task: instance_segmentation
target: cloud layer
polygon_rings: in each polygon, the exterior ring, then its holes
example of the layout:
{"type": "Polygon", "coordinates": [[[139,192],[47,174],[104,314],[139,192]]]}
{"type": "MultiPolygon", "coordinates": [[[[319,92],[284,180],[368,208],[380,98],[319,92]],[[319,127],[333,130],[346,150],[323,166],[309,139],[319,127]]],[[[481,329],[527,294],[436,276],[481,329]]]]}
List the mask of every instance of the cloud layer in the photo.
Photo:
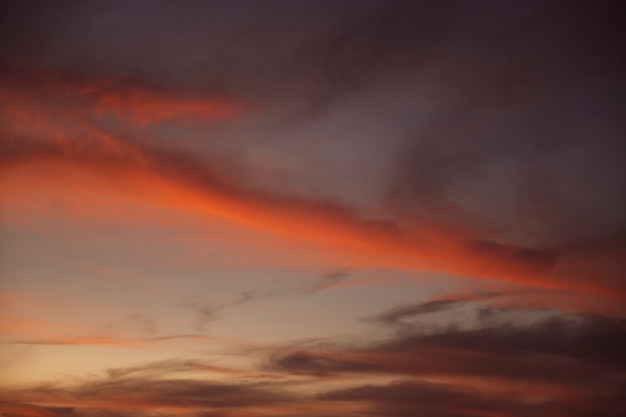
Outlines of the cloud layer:
{"type": "MultiPolygon", "coordinates": [[[[91,373],[23,386],[4,384],[0,412],[8,416],[97,417],[381,416],[470,417],[617,417],[625,411],[626,199],[623,24],[617,1],[383,1],[258,2],[238,0],[226,2],[104,1],[8,2],[0,12],[0,226],[17,237],[31,236],[29,257],[21,274],[11,270],[0,284],[27,293],[60,292],[87,304],[103,299],[128,302],[135,312],[114,311],[133,327],[133,334],[98,331],[77,313],[75,328],[47,317],[24,301],[14,301],[0,320],[9,348],[45,353],[70,349],[114,352],[91,373]],[[142,212],[116,208],[120,200],[160,209],[200,230],[210,221],[251,232],[243,237],[216,228],[201,244],[229,241],[229,256],[241,267],[256,233],[284,240],[255,242],[284,251],[275,263],[284,269],[226,272],[212,264],[192,281],[166,269],[130,271],[188,286],[189,297],[167,293],[175,307],[154,319],[146,305],[163,307],[156,280],[139,284],[142,296],[129,301],[128,279],[85,292],[54,275],[72,275],[95,240],[116,234],[114,227],[84,226],[103,218],[137,238],[121,246],[143,246],[151,258],[171,257],[183,270],[189,261],[172,237],[173,254],[152,244],[152,234],[128,226],[146,221],[142,212]],[[323,321],[358,316],[371,333],[259,345],[246,338],[280,336],[281,324],[262,317],[304,326],[284,308],[287,299],[308,312],[311,329],[323,321]],[[313,269],[295,248],[300,244],[327,260],[311,281],[260,291],[256,281],[296,265],[289,273],[298,278],[313,269]],[[108,359],[130,358],[128,351],[159,349],[166,341],[196,342],[186,356],[124,366],[108,365],[108,359]],[[361,300],[367,280],[353,277],[359,272],[379,277],[381,306],[399,274],[424,291],[417,297],[400,287],[381,313],[361,300]],[[87,249],[62,262],[51,249],[65,244],[42,224],[76,231],[87,249]],[[247,342],[212,334],[214,325],[240,313],[231,330],[247,342]],[[231,340],[232,352],[205,353],[215,340],[231,340]],[[209,280],[218,282],[237,296],[219,298],[209,280]],[[194,334],[180,324],[178,314],[191,318],[194,334]],[[249,273],[240,289],[229,280],[249,273]],[[89,194],[102,204],[88,205],[89,194]]],[[[93,263],[108,268],[106,254],[93,263]]]]}

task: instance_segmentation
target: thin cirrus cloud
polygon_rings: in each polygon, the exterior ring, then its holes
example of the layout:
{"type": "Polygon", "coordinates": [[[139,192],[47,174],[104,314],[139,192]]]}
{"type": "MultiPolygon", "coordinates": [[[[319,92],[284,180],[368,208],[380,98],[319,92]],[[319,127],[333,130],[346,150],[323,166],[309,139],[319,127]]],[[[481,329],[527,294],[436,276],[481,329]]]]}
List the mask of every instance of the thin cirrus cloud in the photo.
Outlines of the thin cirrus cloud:
{"type": "Polygon", "coordinates": [[[211,341],[215,341],[216,338],[200,334],[183,334],[179,335],[173,335],[138,338],[121,338],[100,336],[82,337],[53,338],[49,339],[16,339],[13,343],[20,345],[64,345],[87,346],[108,346],[130,348],[140,348],[147,343],[158,342],[165,342],[174,340],[189,339],[211,341]]]}

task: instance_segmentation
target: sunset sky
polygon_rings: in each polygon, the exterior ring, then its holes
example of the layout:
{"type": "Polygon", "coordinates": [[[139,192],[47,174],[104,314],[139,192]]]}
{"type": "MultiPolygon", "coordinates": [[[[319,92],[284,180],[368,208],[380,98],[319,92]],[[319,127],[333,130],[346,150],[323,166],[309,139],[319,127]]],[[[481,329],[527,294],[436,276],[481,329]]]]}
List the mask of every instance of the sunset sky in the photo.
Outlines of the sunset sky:
{"type": "Polygon", "coordinates": [[[626,409],[626,45],[620,1],[502,0],[336,0],[76,1],[4,1],[0,7],[0,416],[14,417],[624,417],[626,409]]]}

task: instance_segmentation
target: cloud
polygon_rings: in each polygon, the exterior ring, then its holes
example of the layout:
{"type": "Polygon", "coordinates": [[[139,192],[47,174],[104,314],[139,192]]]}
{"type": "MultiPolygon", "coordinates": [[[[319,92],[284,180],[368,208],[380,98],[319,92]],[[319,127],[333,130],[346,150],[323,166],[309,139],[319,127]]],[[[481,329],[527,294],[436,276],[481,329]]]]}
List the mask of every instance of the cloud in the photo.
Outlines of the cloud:
{"type": "Polygon", "coordinates": [[[577,417],[590,417],[599,413],[607,416],[616,417],[620,415],[623,404],[616,392],[604,393],[600,392],[592,396],[592,402],[578,401],[574,398],[565,396],[556,400],[545,400],[540,393],[524,398],[505,392],[477,392],[469,387],[450,384],[436,384],[410,380],[405,380],[386,385],[369,385],[331,392],[322,396],[322,400],[344,402],[356,402],[367,405],[368,409],[382,416],[407,417],[422,415],[433,417],[484,417],[494,415],[512,417],[519,417],[531,415],[537,416],[554,417],[564,414],[577,417]]]}
{"type": "Polygon", "coordinates": [[[623,59],[623,49],[614,38],[599,36],[599,32],[622,31],[611,17],[613,4],[604,3],[595,7],[549,7],[536,3],[509,2],[498,4],[464,6],[458,1],[439,8],[441,20],[433,25],[434,36],[426,38],[430,47],[424,52],[420,74],[429,81],[432,72],[434,90],[429,116],[422,125],[416,124],[408,151],[395,160],[395,175],[386,198],[390,208],[403,213],[408,220],[425,217],[479,239],[528,247],[555,247],[610,234],[624,228],[622,213],[625,209],[622,184],[625,173],[616,156],[625,152],[620,138],[626,126],[616,115],[621,102],[613,88],[621,89],[623,84],[607,66],[599,65],[594,49],[606,59],[623,59]],[[571,38],[583,41],[569,50],[561,49],[562,42],[571,38]],[[488,28],[498,36],[481,36],[478,27],[488,28]],[[518,8],[518,19],[511,19],[512,8],[518,8]],[[577,17],[590,16],[584,22],[577,17]]]}
{"type": "MultiPolygon", "coordinates": [[[[44,66],[51,57],[37,48],[22,51],[29,56],[19,69],[12,58],[1,73],[3,137],[0,159],[2,172],[25,166],[53,165],[115,179],[113,188],[128,187],[151,202],[214,215],[248,226],[330,246],[345,265],[364,266],[395,266],[417,270],[435,270],[458,275],[601,293],[624,301],[623,213],[626,209],[620,139],[625,126],[616,114],[615,79],[606,65],[590,66],[600,45],[606,60],[615,53],[615,41],[595,33],[594,25],[610,18],[609,8],[578,5],[561,14],[558,7],[518,3],[474,5],[453,1],[418,5],[381,2],[291,6],[279,3],[245,24],[258,37],[235,37],[237,25],[224,27],[216,16],[226,16],[242,25],[240,13],[253,15],[258,6],[239,8],[194,5],[184,12],[173,6],[152,5],[141,27],[161,39],[161,29],[184,21],[191,31],[164,38],[157,51],[139,43],[124,17],[138,12],[131,6],[116,6],[104,13],[113,20],[104,25],[96,12],[102,6],[68,7],[68,15],[82,16],[46,44],[53,51],[75,50],[74,60],[44,66]],[[188,43],[194,54],[182,54],[181,42],[209,32],[197,39],[229,39],[234,43],[224,52],[222,43],[188,43]],[[268,28],[294,14],[302,18],[289,37],[268,28]],[[286,176],[296,178],[294,187],[281,188],[271,172],[282,170],[284,160],[292,161],[286,176]],[[104,49],[84,49],[83,40],[65,36],[74,29],[104,49]],[[218,20],[214,27],[190,14],[192,9],[218,20]],[[103,36],[102,27],[119,27],[119,36],[103,36]],[[223,68],[215,68],[212,52],[226,58],[223,68]],[[356,189],[370,196],[367,205],[357,203],[356,189]],[[571,39],[579,39],[571,52],[560,47],[571,39]],[[131,49],[112,47],[113,37],[131,49]],[[192,55],[198,60],[177,67],[192,55]],[[161,21],[165,9],[173,21],[161,21]],[[349,186],[336,188],[347,177],[349,186]]],[[[29,45],[31,34],[10,23],[4,30],[29,45]]],[[[10,10],[30,22],[37,13],[17,7],[10,10]]]]}
{"type": "Polygon", "coordinates": [[[530,412],[533,407],[520,407],[519,403],[512,403],[496,395],[483,395],[446,384],[433,384],[416,381],[403,381],[384,386],[364,386],[331,392],[323,395],[322,399],[332,401],[355,401],[370,404],[373,411],[380,415],[389,416],[405,417],[423,415],[431,417],[486,416],[495,413],[509,412],[506,416],[525,415],[516,413],[521,412],[520,408],[528,408],[522,412],[530,412]]]}
{"type": "Polygon", "coordinates": [[[206,326],[212,322],[217,319],[217,314],[218,308],[210,304],[196,304],[188,306],[194,311],[195,318],[195,322],[194,327],[197,331],[203,332],[206,330],[206,326]]]}
{"type": "Polygon", "coordinates": [[[213,375],[236,376],[247,375],[234,369],[218,367],[204,360],[174,359],[130,367],[109,369],[104,375],[92,375],[88,378],[78,379],[71,384],[45,383],[36,386],[5,389],[3,393],[10,399],[0,403],[0,412],[22,417],[109,416],[137,417],[174,414],[194,416],[269,416],[278,411],[280,415],[287,415],[289,409],[298,410],[300,406],[295,403],[293,395],[283,390],[278,384],[271,382],[229,381],[222,379],[209,379],[213,375]],[[205,378],[198,378],[202,373],[205,378]]]}
{"type": "Polygon", "coordinates": [[[399,381],[391,385],[364,385],[328,392],[320,397],[326,400],[362,403],[364,408],[387,416],[414,415],[453,416],[460,415],[485,416],[495,414],[505,416],[540,415],[590,415],[601,410],[608,415],[618,415],[625,405],[620,398],[621,380],[626,374],[626,365],[623,352],[626,347],[626,335],[623,319],[602,316],[556,313],[527,310],[501,310],[492,309],[478,309],[479,319],[472,325],[449,324],[407,327],[389,339],[362,345],[320,344],[316,346],[279,349],[268,361],[269,368],[304,376],[341,381],[356,381],[367,376],[394,377],[399,381]]]}
{"type": "MultiPolygon", "coordinates": [[[[76,2],[3,6],[0,30],[0,177],[4,206],[24,214],[19,190],[33,190],[45,201],[61,183],[80,203],[84,190],[94,190],[104,200],[127,196],[201,218],[214,218],[308,242],[323,249],[335,264],[361,268],[397,268],[413,275],[429,270],[524,288],[490,295],[450,296],[395,307],[374,317],[394,334],[389,339],[367,344],[279,348],[268,361],[274,376],[304,383],[302,392],[320,392],[320,381],[338,383],[317,397],[316,409],[297,409],[292,396],[275,387],[239,380],[229,383],[166,376],[206,366],[198,362],[166,362],[110,371],[109,377],[74,387],[11,392],[25,407],[7,413],[86,416],[194,413],[201,416],[300,415],[463,416],[612,416],[623,403],[614,393],[624,389],[624,322],[619,318],[589,314],[588,310],[623,314],[626,297],[626,182],[623,108],[623,25],[615,2],[575,4],[513,1],[461,2],[362,1],[316,3],[280,1],[261,5],[243,1],[170,3],[76,2]],[[579,314],[531,311],[530,307],[565,307],[579,314]],[[457,323],[436,321],[459,313],[469,314],[457,323]]],[[[181,339],[214,340],[199,334],[154,337],[155,325],[148,317],[131,316],[146,337],[41,337],[17,341],[23,344],[141,347],[146,344],[181,339]]],[[[272,294],[245,293],[225,303],[191,302],[196,330],[202,331],[224,310],[272,294]]],[[[300,291],[313,293],[347,282],[350,270],[329,272],[300,291]]],[[[7,320],[2,325],[21,336],[42,326],[37,322],[7,320]]],[[[59,212],[68,219],[85,207],[59,212]]],[[[92,216],[112,215],[108,207],[92,216]]],[[[120,213],[135,221],[137,213],[120,213]]]]}
{"type": "MultiPolygon", "coordinates": [[[[356,367],[362,361],[376,367],[380,372],[391,371],[409,375],[417,375],[421,373],[439,372],[438,367],[442,373],[484,372],[487,377],[491,371],[497,376],[500,372],[507,373],[506,369],[512,366],[511,377],[520,371],[515,363],[499,367],[479,360],[490,357],[494,362],[499,358],[503,360],[509,355],[516,355],[518,360],[524,359],[524,355],[539,360],[560,357],[590,362],[595,365],[618,368],[623,367],[623,356],[621,352],[626,341],[622,319],[590,315],[555,313],[527,310],[502,310],[491,308],[480,308],[476,310],[478,320],[475,324],[461,326],[454,323],[439,325],[435,322],[430,326],[414,326],[410,332],[406,329],[396,338],[367,348],[339,350],[320,348],[318,356],[315,350],[287,352],[285,356],[277,355],[274,363],[280,367],[283,363],[302,364],[292,368],[288,365],[284,368],[298,372],[325,372],[325,364],[344,360],[356,362],[356,367]],[[474,356],[476,360],[465,362],[465,355],[474,356]],[[291,355],[295,355],[303,361],[291,361],[291,355]],[[308,362],[301,359],[312,359],[308,362]]],[[[541,372],[539,376],[551,377],[541,372]]]]}
{"type": "Polygon", "coordinates": [[[6,405],[0,403],[0,408],[7,416],[22,417],[76,417],[77,415],[73,407],[50,407],[31,405],[6,405]]]}
{"type": "Polygon", "coordinates": [[[212,341],[219,340],[219,338],[206,336],[201,334],[175,334],[177,335],[160,336],[137,338],[123,338],[99,336],[68,337],[41,339],[17,339],[12,343],[27,345],[71,345],[88,346],[92,345],[97,346],[107,346],[127,348],[140,348],[142,344],[156,342],[163,342],[181,339],[192,339],[212,341]]]}
{"type": "Polygon", "coordinates": [[[351,274],[351,270],[347,268],[329,272],[316,281],[310,284],[308,288],[307,287],[307,292],[313,293],[327,289],[333,287],[349,278],[351,274]]]}
{"type": "Polygon", "coordinates": [[[453,318],[464,312],[470,315],[474,312],[486,314],[494,309],[503,311],[507,311],[540,309],[567,312],[582,312],[586,314],[594,313],[601,315],[610,314],[619,311],[619,307],[613,306],[608,299],[591,299],[576,291],[544,288],[506,284],[501,283],[497,287],[477,288],[445,292],[434,296],[427,301],[415,303],[402,303],[365,320],[386,326],[390,325],[404,327],[410,331],[419,321],[426,322],[440,320],[446,316],[453,318]]]}
{"type": "MultiPolygon", "coordinates": [[[[0,167],[6,175],[18,166],[56,165],[63,169],[91,172],[103,178],[114,179],[114,186],[126,185],[142,188],[142,195],[158,204],[172,204],[188,210],[206,211],[250,226],[345,248],[350,261],[359,264],[398,264],[408,267],[440,270],[457,274],[518,281],[556,287],[571,286],[586,290],[603,286],[607,293],[623,292],[623,237],[600,237],[547,249],[500,242],[485,231],[467,232],[465,220],[451,229],[421,210],[412,210],[408,220],[402,210],[393,212],[382,220],[369,220],[367,214],[333,201],[271,192],[251,186],[234,174],[242,165],[231,158],[192,155],[188,152],[165,150],[144,139],[127,139],[136,136],[137,127],[131,122],[120,120],[121,125],[114,131],[102,121],[103,111],[98,97],[110,90],[117,94],[151,96],[150,88],[126,84],[124,80],[76,78],[44,73],[38,83],[4,84],[12,93],[13,101],[2,110],[9,123],[2,133],[7,138],[0,151],[0,167]],[[45,103],[48,96],[50,100],[61,100],[56,108],[45,103]]],[[[437,157],[440,145],[434,144],[419,152],[419,158],[437,157]]],[[[181,123],[194,122],[183,112],[173,116],[181,123]]],[[[419,204],[438,204],[439,197],[434,195],[419,204]]],[[[465,154],[460,149],[451,151],[463,159],[465,154]]],[[[415,167],[425,166],[419,161],[408,165],[415,167]]],[[[466,215],[458,213],[454,217],[462,221],[466,215]]],[[[409,178],[405,184],[416,184],[409,178]]],[[[161,100],[149,98],[150,103],[161,100]]],[[[133,113],[122,109],[123,114],[133,113]]]]}
{"type": "Polygon", "coordinates": [[[145,335],[154,335],[157,331],[157,325],[155,320],[147,316],[142,314],[137,313],[129,316],[127,318],[136,325],[139,330],[145,335]]]}
{"type": "Polygon", "coordinates": [[[81,122],[79,118],[91,118],[91,122],[98,127],[113,122],[135,129],[144,129],[156,124],[173,123],[209,124],[241,118],[244,113],[244,105],[239,103],[232,97],[222,94],[205,92],[201,94],[169,89],[132,78],[116,76],[89,76],[58,72],[17,69],[0,67],[0,87],[3,97],[0,103],[6,115],[13,117],[6,120],[9,124],[5,129],[17,132],[25,127],[19,124],[27,120],[45,121],[61,129],[63,120],[54,120],[48,117],[54,113],[43,103],[46,99],[54,102],[57,107],[56,115],[77,123],[81,122]]]}
{"type": "Polygon", "coordinates": [[[237,294],[234,299],[228,301],[214,302],[208,302],[195,299],[186,299],[175,306],[191,310],[194,315],[194,329],[200,332],[204,332],[209,324],[220,318],[223,311],[262,298],[270,297],[277,294],[262,294],[255,291],[242,291],[237,294]]]}
{"type": "MultiPolygon", "coordinates": [[[[87,382],[80,386],[65,389],[59,388],[49,393],[41,389],[23,390],[13,392],[14,403],[24,403],[23,409],[27,410],[41,404],[54,404],[61,414],[72,411],[78,415],[90,415],[90,412],[103,413],[114,413],[147,416],[157,413],[193,413],[198,416],[202,412],[225,412],[227,416],[229,410],[249,409],[253,414],[255,407],[267,407],[291,402],[289,395],[267,390],[252,384],[230,385],[232,384],[188,379],[169,380],[165,379],[134,379],[129,377],[87,382]]],[[[9,407],[19,409],[16,404],[9,407]]]]}
{"type": "Polygon", "coordinates": [[[192,416],[212,415],[295,416],[355,416],[371,413],[387,417],[410,416],[422,414],[436,416],[492,416],[520,417],[528,415],[592,417],[593,413],[617,417],[625,405],[621,396],[626,368],[623,352],[626,347],[626,328],[622,319],[602,316],[527,310],[502,310],[492,308],[476,310],[482,318],[470,326],[444,324],[427,327],[416,326],[391,335],[386,339],[356,344],[333,342],[315,345],[282,346],[254,350],[254,354],[270,354],[261,369],[236,369],[220,366],[203,359],[174,359],[106,370],[102,376],[93,376],[73,385],[51,384],[9,391],[11,401],[1,405],[5,410],[15,410],[18,415],[36,410],[42,415],[67,412],[88,416],[108,413],[143,417],[156,413],[186,413],[192,416]]]}
{"type": "Polygon", "coordinates": [[[107,150],[95,152],[54,145],[14,144],[4,147],[3,170],[18,166],[44,165],[95,173],[114,183],[116,187],[140,190],[136,195],[158,204],[164,204],[199,213],[214,215],[252,227],[344,249],[348,260],[358,265],[372,266],[391,265],[436,270],[481,278],[521,282],[542,286],[602,291],[620,297],[623,271],[619,265],[622,248],[614,243],[610,244],[615,254],[606,258],[604,263],[597,262],[596,246],[609,244],[603,241],[547,253],[499,244],[476,244],[432,228],[415,233],[400,229],[398,223],[370,220],[353,210],[338,204],[269,193],[259,190],[252,190],[228,180],[213,172],[210,165],[191,156],[126,144],[130,151],[122,155],[107,150]],[[586,258],[591,260],[572,279],[558,270],[568,270],[570,264],[580,262],[586,258]],[[602,270],[606,264],[614,265],[612,274],[602,277],[593,276],[594,272],[602,270]],[[575,250],[577,257],[569,255],[575,250]]]}
{"type": "Polygon", "coordinates": [[[461,300],[455,299],[447,300],[434,300],[412,305],[401,305],[384,312],[375,318],[375,321],[378,321],[388,325],[391,324],[402,324],[403,319],[447,310],[465,303],[465,300],[461,300]]]}

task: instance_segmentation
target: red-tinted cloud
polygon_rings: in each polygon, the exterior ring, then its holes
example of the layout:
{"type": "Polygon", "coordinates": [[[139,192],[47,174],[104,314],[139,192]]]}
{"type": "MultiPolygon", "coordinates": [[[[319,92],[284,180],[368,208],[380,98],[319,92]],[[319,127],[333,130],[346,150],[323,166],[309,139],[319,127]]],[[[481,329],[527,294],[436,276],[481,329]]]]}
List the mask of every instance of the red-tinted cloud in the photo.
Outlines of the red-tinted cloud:
{"type": "Polygon", "coordinates": [[[618,240],[548,251],[534,250],[499,244],[468,242],[454,235],[426,225],[417,233],[408,233],[392,222],[383,222],[364,219],[358,213],[337,204],[274,194],[251,189],[222,177],[211,169],[211,165],[192,157],[127,145],[129,151],[122,155],[105,147],[100,151],[79,150],[56,145],[16,145],[5,147],[2,169],[5,173],[18,166],[32,170],[50,169],[83,172],[108,178],[119,189],[133,190],[134,195],[151,202],[197,213],[205,213],[252,227],[320,243],[343,253],[350,264],[367,266],[394,265],[413,269],[434,270],[479,278],[508,281],[553,288],[561,288],[590,291],[618,299],[624,295],[622,284],[624,246],[618,240]],[[607,268],[610,273],[597,276],[607,268]],[[585,268],[575,268],[582,262],[585,268]]]}

